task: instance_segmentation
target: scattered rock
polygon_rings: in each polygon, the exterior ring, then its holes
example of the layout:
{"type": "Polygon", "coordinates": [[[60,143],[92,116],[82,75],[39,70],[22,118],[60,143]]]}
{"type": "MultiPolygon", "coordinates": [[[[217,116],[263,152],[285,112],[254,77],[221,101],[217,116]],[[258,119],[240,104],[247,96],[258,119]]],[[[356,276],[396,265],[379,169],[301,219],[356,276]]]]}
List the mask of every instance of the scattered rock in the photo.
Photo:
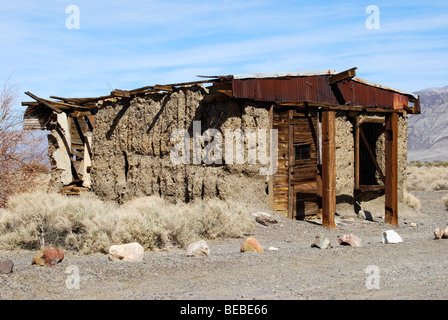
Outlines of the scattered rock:
{"type": "Polygon", "coordinates": [[[443,229],[441,228],[436,228],[434,231],[434,235],[435,239],[441,239],[443,238],[445,233],[443,229]]]}
{"type": "Polygon", "coordinates": [[[40,253],[34,257],[32,261],[32,265],[36,264],[39,265],[44,266],[45,264],[45,260],[44,251],[40,251],[42,252],[38,252],[40,253]]]}
{"type": "Polygon", "coordinates": [[[49,266],[53,266],[57,264],[63,260],[64,258],[64,253],[60,250],[55,249],[57,248],[49,248],[44,251],[45,260],[45,264],[49,266]]]}
{"type": "Polygon", "coordinates": [[[410,227],[417,227],[417,224],[415,223],[410,223],[410,227]]]}
{"type": "Polygon", "coordinates": [[[358,218],[370,221],[374,221],[372,214],[368,211],[360,210],[358,213],[358,218]]]}
{"type": "Polygon", "coordinates": [[[264,250],[255,238],[251,237],[248,237],[243,244],[240,249],[241,252],[257,252],[261,253],[265,251],[264,250]]]}
{"type": "Polygon", "coordinates": [[[32,259],[32,264],[35,264],[43,266],[54,266],[60,262],[64,259],[64,253],[60,250],[55,249],[57,248],[52,247],[46,249],[42,251],[36,256],[32,259]]]}
{"type": "Polygon", "coordinates": [[[12,273],[14,265],[14,263],[9,259],[4,259],[0,261],[0,274],[5,274],[12,273]]]}
{"type": "Polygon", "coordinates": [[[262,217],[269,218],[271,217],[271,215],[265,212],[254,212],[256,213],[252,213],[252,216],[256,218],[258,217],[262,217]]]}
{"type": "Polygon", "coordinates": [[[393,230],[388,230],[382,233],[382,242],[386,244],[393,243],[398,243],[403,242],[402,238],[400,237],[398,233],[397,233],[393,230]]]}
{"type": "Polygon", "coordinates": [[[201,240],[191,244],[188,246],[186,255],[189,256],[208,256],[209,254],[209,248],[206,242],[207,241],[201,240]]]}
{"type": "Polygon", "coordinates": [[[320,236],[316,236],[314,243],[310,246],[312,247],[316,247],[322,249],[326,249],[331,247],[331,244],[328,238],[327,238],[322,235],[318,235],[320,236]]]}
{"type": "Polygon", "coordinates": [[[256,222],[257,222],[265,226],[267,226],[278,223],[279,222],[275,219],[272,219],[267,217],[259,216],[258,216],[255,218],[256,222]]]}
{"type": "Polygon", "coordinates": [[[112,261],[118,261],[120,260],[130,262],[135,262],[143,260],[144,253],[144,249],[139,243],[135,242],[121,245],[112,245],[109,249],[109,253],[108,258],[112,261]]]}
{"type": "Polygon", "coordinates": [[[345,235],[338,237],[339,244],[344,245],[349,245],[353,247],[362,247],[362,243],[361,239],[357,236],[352,234],[347,234],[349,235],[345,235]]]}

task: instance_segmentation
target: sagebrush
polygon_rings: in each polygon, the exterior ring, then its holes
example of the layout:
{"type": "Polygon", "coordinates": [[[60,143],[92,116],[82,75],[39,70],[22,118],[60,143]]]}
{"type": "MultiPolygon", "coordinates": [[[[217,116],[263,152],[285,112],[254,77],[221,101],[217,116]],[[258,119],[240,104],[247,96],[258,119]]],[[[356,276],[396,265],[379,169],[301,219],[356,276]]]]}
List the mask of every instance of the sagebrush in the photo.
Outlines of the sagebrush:
{"type": "Polygon", "coordinates": [[[91,193],[83,193],[77,198],[54,193],[41,192],[16,194],[10,198],[6,207],[0,210],[0,249],[38,249],[50,245],[83,253],[106,252],[111,245],[133,242],[139,242],[145,249],[152,250],[170,247],[186,247],[189,243],[202,239],[212,239],[222,237],[238,237],[250,231],[253,225],[253,221],[244,206],[235,202],[214,199],[192,203],[171,204],[158,197],[139,198],[122,205],[101,200],[91,193]]]}
{"type": "Polygon", "coordinates": [[[444,166],[433,166],[426,164],[428,165],[417,166],[413,165],[408,168],[409,171],[407,179],[407,189],[411,191],[435,191],[448,190],[448,168],[444,166]]]}

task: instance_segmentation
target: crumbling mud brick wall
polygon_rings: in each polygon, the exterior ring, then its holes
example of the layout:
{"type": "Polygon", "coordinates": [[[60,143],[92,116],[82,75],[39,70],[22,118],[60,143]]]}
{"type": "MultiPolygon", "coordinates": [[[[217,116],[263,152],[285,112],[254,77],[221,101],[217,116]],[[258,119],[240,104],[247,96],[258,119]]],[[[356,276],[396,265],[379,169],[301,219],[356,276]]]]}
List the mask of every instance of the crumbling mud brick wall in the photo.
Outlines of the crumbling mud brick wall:
{"type": "MultiPolygon", "coordinates": [[[[258,103],[226,101],[205,103],[203,99],[207,92],[207,88],[197,85],[190,87],[183,87],[167,93],[153,93],[131,98],[121,98],[114,101],[105,101],[98,109],[92,141],[92,157],[91,178],[93,191],[103,198],[120,202],[141,196],[158,195],[171,202],[186,201],[217,197],[223,199],[235,198],[241,201],[246,198],[253,200],[259,196],[259,201],[267,202],[266,188],[267,184],[267,176],[259,174],[259,165],[215,163],[209,164],[193,162],[194,128],[199,124],[201,134],[208,129],[216,129],[225,137],[225,130],[270,129],[269,106],[258,103]],[[171,139],[173,133],[183,129],[188,133],[190,152],[189,163],[172,163],[171,152],[179,141],[171,139]]],[[[201,141],[201,149],[211,142],[201,141]]]]}
{"type": "Polygon", "coordinates": [[[65,113],[61,113],[59,114],[54,114],[51,118],[50,124],[48,126],[50,131],[47,137],[48,139],[48,153],[51,170],[51,177],[49,183],[49,188],[54,191],[58,190],[64,185],[71,183],[73,179],[72,176],[71,162],[69,154],[70,152],[70,137],[68,119],[65,113]]]}

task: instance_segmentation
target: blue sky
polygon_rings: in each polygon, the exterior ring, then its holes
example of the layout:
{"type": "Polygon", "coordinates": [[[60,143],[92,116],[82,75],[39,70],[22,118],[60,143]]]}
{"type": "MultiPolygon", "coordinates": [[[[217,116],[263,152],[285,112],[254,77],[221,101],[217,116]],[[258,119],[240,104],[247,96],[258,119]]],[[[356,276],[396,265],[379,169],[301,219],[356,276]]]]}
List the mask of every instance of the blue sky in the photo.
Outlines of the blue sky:
{"type": "Polygon", "coordinates": [[[217,75],[262,72],[314,70],[330,69],[341,71],[357,66],[358,77],[409,92],[432,87],[448,86],[448,1],[251,1],[216,0],[212,1],[189,0],[185,1],[146,1],[16,0],[0,2],[0,81],[8,79],[19,88],[19,101],[32,100],[22,92],[29,91],[39,96],[88,97],[108,94],[113,89],[133,89],[149,85],[174,83],[199,80],[195,75],[217,75]],[[365,26],[370,14],[365,11],[370,4],[379,7],[380,29],[370,29],[365,26]],[[70,4],[79,7],[79,29],[67,29],[66,21],[71,15],[65,11],[70,4]]]}

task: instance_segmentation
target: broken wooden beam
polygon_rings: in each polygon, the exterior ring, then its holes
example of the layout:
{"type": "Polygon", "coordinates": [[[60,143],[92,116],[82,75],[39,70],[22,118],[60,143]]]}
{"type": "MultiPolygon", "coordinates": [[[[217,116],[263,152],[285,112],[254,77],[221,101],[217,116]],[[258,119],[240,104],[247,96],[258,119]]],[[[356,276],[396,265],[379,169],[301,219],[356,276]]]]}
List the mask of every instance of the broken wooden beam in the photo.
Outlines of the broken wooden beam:
{"type": "Polygon", "coordinates": [[[356,67],[350,69],[329,77],[329,84],[332,85],[345,80],[352,78],[356,76],[356,67]]]}
{"type": "Polygon", "coordinates": [[[172,92],[174,90],[172,85],[160,85],[156,84],[153,89],[155,91],[165,91],[172,92]]]}
{"type": "Polygon", "coordinates": [[[129,91],[116,89],[117,90],[112,91],[111,94],[112,96],[116,97],[129,98],[131,97],[131,93],[129,91]]]}
{"type": "Polygon", "coordinates": [[[25,92],[25,94],[29,96],[39,102],[48,107],[57,113],[62,113],[62,110],[52,105],[44,99],[40,98],[29,92],[25,92]]]}

